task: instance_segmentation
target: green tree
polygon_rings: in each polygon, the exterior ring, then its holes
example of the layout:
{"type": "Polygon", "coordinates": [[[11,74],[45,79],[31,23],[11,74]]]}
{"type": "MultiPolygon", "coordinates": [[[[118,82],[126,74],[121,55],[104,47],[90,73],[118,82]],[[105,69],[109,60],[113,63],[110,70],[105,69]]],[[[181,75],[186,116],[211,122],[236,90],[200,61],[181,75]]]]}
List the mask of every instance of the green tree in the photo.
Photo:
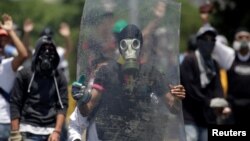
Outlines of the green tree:
{"type": "MultiPolygon", "coordinates": [[[[63,21],[67,22],[71,27],[72,33],[72,37],[75,47],[73,53],[69,56],[70,68],[70,72],[72,80],[76,79],[75,78],[76,72],[76,54],[78,42],[80,27],[81,18],[84,4],[84,0],[58,0],[53,3],[49,3],[43,0],[17,0],[13,1],[7,0],[1,0],[0,7],[0,14],[9,13],[13,18],[15,23],[22,28],[23,22],[26,18],[30,18],[34,22],[35,26],[34,32],[32,32],[32,36],[31,42],[33,46],[40,33],[45,26],[50,26],[56,31],[55,36],[55,40],[58,45],[63,45],[63,39],[59,36],[58,32],[59,24],[63,21]]],[[[181,2],[182,10],[181,10],[180,45],[180,50],[183,51],[186,49],[187,44],[187,40],[190,34],[196,33],[201,24],[199,16],[198,8],[192,5],[186,0],[178,0],[178,2],[181,2]]]]}
{"type": "Polygon", "coordinates": [[[16,25],[20,28],[22,28],[24,20],[29,17],[35,24],[34,30],[31,34],[31,45],[34,46],[35,42],[38,38],[40,33],[45,26],[50,26],[55,32],[55,38],[56,44],[63,46],[63,38],[59,36],[58,32],[59,26],[61,22],[66,22],[70,25],[71,29],[72,39],[75,47],[73,52],[69,57],[71,77],[73,79],[75,79],[76,69],[75,63],[76,61],[76,49],[78,44],[78,40],[82,11],[84,4],[84,0],[58,0],[53,3],[42,0],[17,0],[13,1],[7,0],[1,0],[0,7],[0,14],[7,13],[11,15],[16,25]]]}
{"type": "Polygon", "coordinates": [[[196,7],[186,0],[178,0],[181,4],[181,17],[180,34],[180,51],[182,52],[186,50],[188,37],[192,34],[196,34],[196,33],[201,25],[201,20],[199,15],[199,11],[198,7],[196,7]]]}
{"type": "Polygon", "coordinates": [[[213,19],[212,18],[212,23],[217,29],[220,33],[224,35],[228,38],[231,43],[233,39],[235,31],[240,27],[244,27],[248,28],[249,31],[250,27],[250,18],[249,13],[250,15],[250,10],[248,7],[248,6],[250,3],[250,1],[246,0],[240,0],[242,1],[236,0],[229,0],[225,1],[221,1],[223,2],[215,1],[214,4],[214,11],[212,15],[213,19]]]}

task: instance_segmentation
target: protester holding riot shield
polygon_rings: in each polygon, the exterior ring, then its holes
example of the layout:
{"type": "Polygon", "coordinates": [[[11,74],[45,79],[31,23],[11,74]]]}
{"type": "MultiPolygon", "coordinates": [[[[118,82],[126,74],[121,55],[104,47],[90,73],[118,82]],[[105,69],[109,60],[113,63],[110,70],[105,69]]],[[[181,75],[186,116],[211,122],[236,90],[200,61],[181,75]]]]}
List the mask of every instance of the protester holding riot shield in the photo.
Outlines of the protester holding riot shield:
{"type": "MultiPolygon", "coordinates": [[[[106,140],[133,141],[156,140],[162,141],[170,139],[185,140],[180,136],[183,128],[181,108],[181,104],[179,100],[185,97],[185,90],[183,86],[179,84],[178,69],[178,65],[168,66],[164,64],[169,61],[167,57],[161,56],[157,53],[153,53],[147,54],[147,59],[143,61],[140,59],[148,52],[144,52],[144,39],[141,28],[132,21],[129,20],[126,13],[129,9],[123,9],[120,7],[115,10],[116,15],[124,16],[118,19],[125,19],[129,24],[124,27],[120,32],[116,34],[116,47],[119,51],[122,61],[115,60],[118,58],[111,58],[105,55],[105,50],[102,49],[102,43],[93,41],[92,47],[85,48],[81,46],[78,51],[78,78],[82,79],[81,74],[85,74],[86,77],[84,82],[81,81],[73,83],[72,89],[73,93],[73,97],[77,100],[77,106],[70,118],[69,133],[70,140],[81,140],[81,132],[87,128],[87,141],[106,140]],[[173,74],[169,74],[167,69],[172,67],[176,70],[173,74]],[[159,61],[160,59],[165,61],[159,61]]],[[[94,1],[86,1],[83,16],[83,24],[84,32],[81,39],[82,44],[92,38],[98,28],[92,26],[95,24],[87,24],[92,21],[88,17],[89,9],[98,5],[98,0],[94,1]]],[[[172,17],[174,22],[177,22],[174,26],[163,19],[157,24],[171,30],[178,30],[178,19],[179,5],[174,3],[170,3],[171,8],[166,16],[172,17]]],[[[169,42],[175,50],[172,50],[174,55],[173,62],[178,62],[177,52],[178,48],[178,34],[177,32],[171,32],[176,39],[169,42]]],[[[149,5],[156,4],[155,1],[146,1],[142,6],[138,6],[140,12],[144,11],[149,5]]],[[[148,21],[141,20],[142,27],[146,27],[146,23],[151,23],[148,21]]],[[[157,48],[156,43],[155,46],[147,46],[147,50],[154,50],[153,47],[157,48]]],[[[124,1],[117,1],[117,3],[122,5],[126,8],[124,1]]],[[[163,54],[169,49],[162,49],[163,54]]],[[[97,13],[92,13],[93,17],[97,13]]]]}
{"type": "Polygon", "coordinates": [[[154,127],[159,117],[164,118],[168,117],[159,111],[164,107],[164,103],[169,101],[162,102],[168,97],[173,95],[179,98],[183,98],[185,94],[184,87],[180,85],[174,86],[170,86],[171,91],[167,94],[167,84],[165,79],[164,81],[162,74],[149,64],[138,64],[138,59],[143,42],[142,35],[139,29],[134,25],[129,25],[121,31],[119,42],[120,44],[119,49],[121,54],[125,60],[125,64],[116,64],[113,62],[107,62],[103,63],[95,70],[94,79],[91,92],[83,90],[77,91],[73,86],[73,95],[78,101],[78,107],[82,116],[90,116],[87,118],[97,117],[93,120],[97,123],[97,130],[98,138],[104,140],[152,140],[154,139],[163,140],[162,135],[164,132],[159,128],[166,128],[160,126],[154,127]],[[155,134],[150,136],[146,130],[149,130],[155,134]],[[104,114],[108,116],[103,117],[104,114]],[[111,78],[107,76],[113,76],[111,78]],[[115,132],[111,130],[116,130],[115,132]]]}

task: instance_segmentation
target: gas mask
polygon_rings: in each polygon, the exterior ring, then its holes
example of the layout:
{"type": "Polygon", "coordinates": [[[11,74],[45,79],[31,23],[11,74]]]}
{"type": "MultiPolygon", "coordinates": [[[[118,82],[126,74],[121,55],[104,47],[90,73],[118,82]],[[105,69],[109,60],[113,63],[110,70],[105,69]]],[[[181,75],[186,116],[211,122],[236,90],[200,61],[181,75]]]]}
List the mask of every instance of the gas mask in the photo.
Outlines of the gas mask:
{"type": "Polygon", "coordinates": [[[125,61],[124,67],[124,72],[130,74],[134,74],[132,73],[138,72],[139,68],[138,58],[139,58],[140,51],[141,47],[141,43],[139,39],[134,38],[132,39],[122,39],[119,44],[119,49],[121,54],[125,61]]]}
{"type": "Polygon", "coordinates": [[[234,41],[233,44],[233,48],[237,51],[241,50],[239,49],[249,48],[250,50],[250,42],[244,41],[234,41]]]}
{"type": "Polygon", "coordinates": [[[49,72],[52,71],[53,67],[53,62],[55,58],[54,51],[55,53],[54,49],[51,48],[53,47],[44,47],[44,49],[40,52],[39,57],[39,61],[38,65],[39,65],[41,71],[49,72]]]}
{"type": "Polygon", "coordinates": [[[131,74],[136,74],[139,70],[139,58],[141,47],[142,49],[143,39],[142,34],[140,30],[136,25],[130,24],[125,27],[122,30],[118,35],[118,43],[119,51],[122,57],[125,61],[125,62],[123,65],[123,69],[124,73],[131,74]]]}

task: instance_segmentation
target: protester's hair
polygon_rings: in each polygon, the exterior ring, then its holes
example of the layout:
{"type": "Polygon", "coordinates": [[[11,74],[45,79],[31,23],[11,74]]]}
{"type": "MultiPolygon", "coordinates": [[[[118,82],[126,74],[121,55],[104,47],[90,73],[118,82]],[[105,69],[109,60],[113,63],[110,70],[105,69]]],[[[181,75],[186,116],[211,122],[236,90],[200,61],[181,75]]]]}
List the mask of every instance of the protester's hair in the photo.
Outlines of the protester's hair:
{"type": "Polygon", "coordinates": [[[249,30],[245,27],[241,27],[237,28],[237,29],[235,33],[241,32],[242,31],[249,32],[249,30]]]}
{"type": "Polygon", "coordinates": [[[188,39],[187,46],[187,50],[190,51],[195,51],[197,49],[196,40],[196,36],[194,35],[190,35],[188,39]]]}
{"type": "Polygon", "coordinates": [[[51,27],[47,26],[42,30],[41,34],[40,32],[40,37],[45,36],[53,37],[54,33],[53,29],[51,27]]]}
{"type": "Polygon", "coordinates": [[[131,38],[129,39],[135,38],[139,40],[140,40],[141,46],[143,43],[143,39],[141,30],[135,25],[134,24],[130,24],[128,25],[124,28],[123,29],[119,34],[118,39],[118,44],[122,39],[131,38]]]}

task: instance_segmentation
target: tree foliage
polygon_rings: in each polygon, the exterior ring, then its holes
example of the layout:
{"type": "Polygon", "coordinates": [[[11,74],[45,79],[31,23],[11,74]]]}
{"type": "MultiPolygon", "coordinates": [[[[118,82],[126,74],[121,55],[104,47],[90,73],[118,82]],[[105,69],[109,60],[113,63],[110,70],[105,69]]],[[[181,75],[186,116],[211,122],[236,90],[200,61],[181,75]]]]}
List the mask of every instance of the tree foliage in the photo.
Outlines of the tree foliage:
{"type": "MultiPolygon", "coordinates": [[[[31,40],[32,45],[34,46],[35,42],[38,38],[40,33],[45,26],[49,26],[53,28],[55,32],[55,40],[58,45],[63,45],[63,39],[57,32],[60,24],[62,21],[66,22],[70,25],[72,32],[72,38],[74,43],[75,49],[69,58],[70,64],[71,78],[74,79],[76,70],[75,71],[76,65],[76,50],[78,43],[78,39],[79,35],[81,18],[84,4],[84,0],[56,0],[58,1],[53,3],[51,2],[47,2],[44,0],[1,0],[0,7],[0,14],[6,13],[10,14],[13,18],[15,23],[21,28],[22,28],[24,20],[27,18],[31,18],[35,25],[34,30],[31,35],[32,39],[31,40]]],[[[181,11],[180,46],[180,50],[183,51],[185,50],[188,38],[190,34],[196,33],[201,24],[197,7],[192,6],[187,0],[178,0],[178,2],[181,2],[181,11]]]]}
{"type": "Polygon", "coordinates": [[[190,35],[192,34],[196,34],[196,33],[201,25],[201,20],[200,20],[198,7],[196,7],[186,0],[178,0],[181,4],[181,17],[180,34],[180,51],[182,52],[186,50],[187,45],[187,41],[190,35]]]}
{"type": "Polygon", "coordinates": [[[44,27],[48,26],[54,29],[55,35],[55,42],[59,45],[64,46],[63,39],[58,33],[59,26],[61,22],[66,22],[70,25],[72,34],[72,38],[74,45],[75,49],[69,58],[70,64],[71,78],[75,79],[74,78],[75,74],[75,65],[76,59],[75,57],[79,33],[82,11],[84,4],[84,0],[57,0],[57,2],[51,3],[52,2],[47,2],[43,0],[1,0],[0,7],[0,14],[7,13],[11,15],[15,24],[22,30],[23,23],[26,18],[30,18],[33,22],[35,26],[33,31],[31,34],[31,45],[33,46],[38,38],[40,33],[44,27]]]}
{"type": "Polygon", "coordinates": [[[232,42],[234,37],[235,31],[240,27],[244,27],[248,29],[249,31],[250,27],[250,18],[249,13],[250,15],[250,10],[248,7],[248,6],[250,3],[250,1],[246,0],[226,0],[228,1],[223,1],[223,3],[220,3],[217,1],[214,2],[215,7],[214,11],[212,15],[213,19],[212,20],[212,24],[217,28],[220,33],[224,35],[228,38],[230,42],[232,42]]]}

